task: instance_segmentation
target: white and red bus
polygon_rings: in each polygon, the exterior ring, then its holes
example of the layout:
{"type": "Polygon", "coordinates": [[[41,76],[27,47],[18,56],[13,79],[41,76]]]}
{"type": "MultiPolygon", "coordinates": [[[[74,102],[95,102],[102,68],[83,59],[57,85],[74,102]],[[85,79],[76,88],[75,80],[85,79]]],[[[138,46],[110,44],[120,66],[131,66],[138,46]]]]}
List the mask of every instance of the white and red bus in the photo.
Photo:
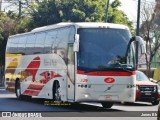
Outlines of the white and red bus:
{"type": "Polygon", "coordinates": [[[52,99],[57,101],[80,102],[98,102],[102,103],[102,106],[108,108],[112,107],[113,103],[122,101],[127,102],[134,102],[135,100],[136,89],[135,62],[135,57],[133,41],[139,40],[142,51],[144,51],[143,40],[139,37],[131,37],[128,27],[122,25],[106,23],[63,23],[37,28],[27,33],[14,35],[9,37],[6,49],[5,79],[5,81],[7,90],[16,93],[17,98],[24,98],[33,96],[40,98],[52,99]]]}

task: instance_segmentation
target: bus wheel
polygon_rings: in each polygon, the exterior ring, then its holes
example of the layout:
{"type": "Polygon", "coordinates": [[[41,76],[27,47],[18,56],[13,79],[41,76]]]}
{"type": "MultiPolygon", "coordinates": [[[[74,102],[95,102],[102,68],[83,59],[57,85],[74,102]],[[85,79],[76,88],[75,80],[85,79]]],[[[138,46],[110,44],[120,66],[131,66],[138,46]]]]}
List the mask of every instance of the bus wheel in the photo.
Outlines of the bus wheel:
{"type": "Polygon", "coordinates": [[[114,103],[112,102],[103,102],[101,103],[104,108],[111,108],[112,107],[114,103]]]}
{"type": "Polygon", "coordinates": [[[60,101],[61,99],[60,91],[60,87],[59,82],[56,81],[54,84],[53,89],[53,99],[56,101],[60,101]]]}

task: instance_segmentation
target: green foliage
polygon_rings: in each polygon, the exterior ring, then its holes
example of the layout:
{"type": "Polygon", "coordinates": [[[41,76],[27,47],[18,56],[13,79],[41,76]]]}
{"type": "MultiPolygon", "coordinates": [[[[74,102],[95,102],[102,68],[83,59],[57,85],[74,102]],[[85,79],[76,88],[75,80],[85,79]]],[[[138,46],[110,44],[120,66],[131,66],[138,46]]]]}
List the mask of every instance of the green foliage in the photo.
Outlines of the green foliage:
{"type": "Polygon", "coordinates": [[[29,25],[30,19],[30,17],[25,17],[21,18],[21,19],[16,21],[16,24],[15,31],[13,32],[17,33],[21,33],[28,32],[30,29],[29,25]]]}
{"type": "MultiPolygon", "coordinates": [[[[9,11],[6,14],[2,12],[0,12],[0,53],[1,55],[5,53],[5,46],[7,42],[8,36],[13,34],[26,32],[36,27],[38,27],[57,23],[62,22],[105,22],[106,11],[106,7],[107,1],[105,0],[36,0],[37,2],[38,3],[33,2],[33,4],[29,5],[29,9],[26,9],[29,14],[29,16],[22,14],[21,18],[19,18],[18,14],[13,12],[14,11],[9,11]]],[[[109,7],[109,21],[107,22],[114,23],[123,24],[129,26],[130,30],[133,31],[133,28],[132,23],[127,17],[123,11],[117,9],[120,5],[121,7],[121,2],[118,0],[114,0],[109,7]]],[[[0,56],[0,64],[4,64],[4,56],[0,56]]]]}
{"type": "Polygon", "coordinates": [[[6,14],[0,11],[0,56],[1,54],[0,59],[0,65],[4,65],[5,57],[4,58],[5,54],[5,49],[8,37],[11,35],[18,33],[27,32],[28,30],[28,24],[30,20],[31,19],[27,17],[21,18],[23,19],[18,19],[18,15],[14,13],[11,11],[10,11],[7,13],[6,14]]]}
{"type": "Polygon", "coordinates": [[[38,7],[34,8],[31,13],[32,19],[32,20],[31,24],[35,27],[37,27],[52,24],[60,22],[84,22],[88,21],[93,22],[99,22],[104,20],[105,14],[105,9],[106,3],[102,0],[71,0],[73,1],[67,0],[44,0],[43,2],[39,3],[38,7]]]}
{"type": "MultiPolygon", "coordinates": [[[[43,1],[38,3],[37,6],[35,4],[30,11],[32,19],[30,23],[31,28],[39,27],[43,26],[57,23],[62,22],[105,22],[106,8],[107,1],[101,0],[57,0],[43,0],[43,1]]],[[[114,23],[128,25],[132,32],[133,28],[132,24],[124,13],[123,11],[117,9],[120,5],[121,7],[121,2],[118,0],[116,0],[112,2],[109,8],[109,22],[114,23]]]]}
{"type": "Polygon", "coordinates": [[[4,65],[5,56],[4,58],[5,54],[5,48],[8,37],[9,36],[12,31],[13,33],[14,25],[15,27],[14,21],[15,20],[13,20],[8,17],[7,16],[7,15],[0,11],[0,65],[4,65]]]}
{"type": "Polygon", "coordinates": [[[111,5],[112,8],[116,8],[121,6],[121,2],[118,0],[116,0],[112,2],[111,5]]]}

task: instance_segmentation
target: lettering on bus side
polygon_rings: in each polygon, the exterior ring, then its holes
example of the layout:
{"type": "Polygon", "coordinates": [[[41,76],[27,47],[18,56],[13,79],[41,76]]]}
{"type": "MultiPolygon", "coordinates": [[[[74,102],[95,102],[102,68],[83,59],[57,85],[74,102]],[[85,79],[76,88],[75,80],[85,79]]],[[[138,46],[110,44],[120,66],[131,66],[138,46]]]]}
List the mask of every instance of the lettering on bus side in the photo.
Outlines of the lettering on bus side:
{"type": "Polygon", "coordinates": [[[53,59],[44,59],[44,65],[47,66],[57,66],[57,60],[53,59]]]}

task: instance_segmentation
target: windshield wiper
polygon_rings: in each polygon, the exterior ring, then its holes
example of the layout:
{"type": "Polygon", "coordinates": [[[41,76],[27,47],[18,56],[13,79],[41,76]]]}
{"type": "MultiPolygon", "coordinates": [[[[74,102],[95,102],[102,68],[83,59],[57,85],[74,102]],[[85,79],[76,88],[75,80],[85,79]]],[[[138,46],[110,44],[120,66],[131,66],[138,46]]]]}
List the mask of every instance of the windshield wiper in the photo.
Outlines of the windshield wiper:
{"type": "Polygon", "coordinates": [[[107,69],[103,69],[105,68],[101,69],[103,68],[95,68],[97,69],[93,69],[85,71],[85,73],[91,72],[102,71],[110,71],[107,69]]]}
{"type": "Polygon", "coordinates": [[[127,64],[122,64],[118,63],[120,64],[111,64],[109,67],[105,66],[100,65],[102,66],[98,66],[98,68],[87,70],[86,69],[85,73],[91,72],[102,71],[119,71],[132,72],[133,69],[132,66],[126,65],[127,64]]]}
{"type": "Polygon", "coordinates": [[[116,63],[117,64],[113,64],[114,69],[115,68],[119,68],[117,69],[123,70],[128,72],[132,72],[133,69],[131,65],[126,64],[116,63]]]}

